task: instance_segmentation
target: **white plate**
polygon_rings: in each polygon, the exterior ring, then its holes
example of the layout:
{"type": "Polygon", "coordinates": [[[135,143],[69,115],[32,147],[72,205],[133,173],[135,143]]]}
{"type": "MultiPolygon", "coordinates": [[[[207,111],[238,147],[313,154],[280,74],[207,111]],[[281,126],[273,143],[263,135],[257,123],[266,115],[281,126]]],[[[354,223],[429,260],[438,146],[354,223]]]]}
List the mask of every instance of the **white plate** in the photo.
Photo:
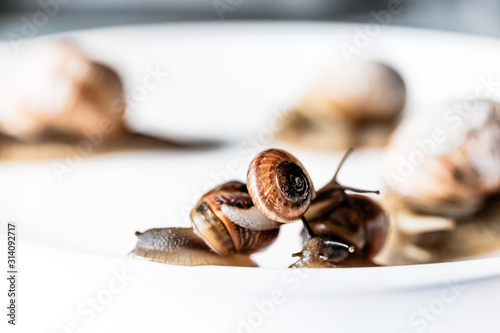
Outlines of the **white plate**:
{"type": "MultiPolygon", "coordinates": [[[[55,162],[17,163],[0,163],[0,209],[3,219],[18,222],[20,235],[20,327],[24,331],[63,332],[65,325],[73,321],[85,332],[118,331],[184,332],[201,331],[220,332],[225,331],[259,332],[319,330],[359,332],[372,331],[399,332],[486,331],[495,324],[500,301],[500,258],[415,266],[350,269],[294,271],[284,269],[292,260],[290,253],[299,249],[298,224],[285,227],[276,244],[255,259],[266,268],[176,267],[125,259],[135,243],[134,231],[154,227],[188,225],[187,212],[205,190],[229,178],[244,179],[248,163],[257,151],[273,145],[268,136],[275,115],[300,98],[305,88],[323,69],[346,61],[339,47],[341,42],[353,44],[361,26],[321,24],[195,24],[183,25],[135,26],[77,32],[43,38],[70,37],[94,56],[113,65],[123,75],[129,94],[141,85],[149,65],[172,73],[130,111],[130,120],[137,129],[170,135],[183,140],[202,139],[226,140],[231,143],[221,148],[205,151],[169,151],[115,155],[83,160],[61,177],[56,176],[55,162]],[[135,278],[115,295],[106,289],[115,287],[113,271],[124,269],[135,278]],[[90,310],[85,303],[88,297],[97,297],[105,304],[98,310],[90,310]],[[282,303],[270,306],[268,300],[282,292],[282,303]]],[[[496,63],[500,53],[500,44],[497,40],[437,32],[383,27],[353,58],[375,58],[388,62],[401,71],[408,85],[410,107],[473,94],[481,75],[500,82],[500,69],[496,63]]],[[[381,151],[359,150],[349,159],[340,176],[345,184],[366,188],[382,188],[381,151]]],[[[318,187],[329,179],[340,159],[340,154],[323,154],[290,148],[306,166],[318,187]]],[[[0,72],[7,73],[15,56],[9,43],[0,46],[0,72]]],[[[495,91],[491,98],[498,98],[500,92],[495,91]]]]}

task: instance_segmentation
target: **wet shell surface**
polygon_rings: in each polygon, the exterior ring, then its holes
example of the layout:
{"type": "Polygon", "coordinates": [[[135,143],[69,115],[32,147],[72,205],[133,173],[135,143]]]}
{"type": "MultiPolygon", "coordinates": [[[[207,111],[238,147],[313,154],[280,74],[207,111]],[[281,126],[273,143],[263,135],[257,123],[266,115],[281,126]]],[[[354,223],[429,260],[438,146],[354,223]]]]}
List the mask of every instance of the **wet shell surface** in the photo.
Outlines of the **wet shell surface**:
{"type": "Polygon", "coordinates": [[[272,220],[286,223],[300,218],[307,210],[314,196],[314,190],[311,179],[298,159],[286,151],[278,149],[268,149],[258,154],[252,161],[249,167],[247,175],[247,186],[251,199],[257,208],[267,217],[272,220]]]}

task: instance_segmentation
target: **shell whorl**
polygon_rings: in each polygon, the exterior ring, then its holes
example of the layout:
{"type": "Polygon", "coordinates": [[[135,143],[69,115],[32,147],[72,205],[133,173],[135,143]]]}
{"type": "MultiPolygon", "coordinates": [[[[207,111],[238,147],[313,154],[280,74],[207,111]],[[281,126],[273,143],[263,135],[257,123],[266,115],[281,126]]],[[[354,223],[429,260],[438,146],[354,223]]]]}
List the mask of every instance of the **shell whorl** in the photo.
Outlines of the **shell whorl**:
{"type": "Polygon", "coordinates": [[[191,212],[191,217],[195,231],[206,243],[212,250],[221,255],[225,256],[237,253],[251,253],[256,252],[270,245],[276,238],[279,232],[279,225],[274,221],[268,219],[256,210],[244,184],[239,182],[229,182],[211,190],[202,197],[196,206],[191,212]],[[255,227],[251,227],[253,221],[257,221],[255,227]]]}
{"type": "Polygon", "coordinates": [[[258,154],[252,161],[249,167],[247,175],[247,188],[254,205],[266,216],[272,220],[286,223],[300,218],[307,210],[314,196],[314,190],[311,179],[298,159],[286,151],[278,149],[268,149],[258,154]]]}

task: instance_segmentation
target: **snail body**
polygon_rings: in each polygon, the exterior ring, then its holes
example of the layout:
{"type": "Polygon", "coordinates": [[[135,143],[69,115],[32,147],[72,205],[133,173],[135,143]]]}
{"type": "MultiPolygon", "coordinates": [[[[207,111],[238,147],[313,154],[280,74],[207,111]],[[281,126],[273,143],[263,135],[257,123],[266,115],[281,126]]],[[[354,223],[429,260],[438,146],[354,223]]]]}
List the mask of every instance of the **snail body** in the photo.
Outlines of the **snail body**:
{"type": "Polygon", "coordinates": [[[303,217],[305,240],[303,250],[297,254],[301,259],[291,267],[323,267],[358,266],[373,265],[372,260],[382,248],[388,232],[388,220],[384,211],[378,203],[368,197],[357,194],[347,194],[346,191],[352,191],[360,193],[378,193],[378,191],[366,191],[340,185],[337,181],[337,175],[349,152],[344,157],[332,181],[318,191],[308,210],[303,217]]]}
{"type": "Polygon", "coordinates": [[[192,228],[158,228],[148,230],[142,233],[138,232],[136,234],[138,238],[137,247],[130,253],[134,256],[145,260],[158,262],[175,265],[194,266],[205,265],[244,266],[253,267],[257,266],[248,255],[236,254],[229,256],[221,256],[211,250],[205,243],[205,242],[194,233],[192,228]]]}

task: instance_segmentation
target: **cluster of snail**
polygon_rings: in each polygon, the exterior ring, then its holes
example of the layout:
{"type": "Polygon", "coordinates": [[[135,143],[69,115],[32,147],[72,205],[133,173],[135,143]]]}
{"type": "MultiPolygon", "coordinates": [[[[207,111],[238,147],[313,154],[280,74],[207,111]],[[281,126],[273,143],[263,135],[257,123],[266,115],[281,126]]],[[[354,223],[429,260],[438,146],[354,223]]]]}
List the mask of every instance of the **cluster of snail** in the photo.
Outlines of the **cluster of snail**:
{"type": "Polygon", "coordinates": [[[255,266],[249,255],[267,247],[277,238],[281,225],[300,219],[304,225],[303,234],[304,242],[302,251],[293,255],[300,259],[289,267],[336,267],[373,265],[372,258],[382,249],[388,230],[388,220],[384,211],[374,200],[360,194],[349,194],[345,192],[378,193],[378,191],[367,191],[340,185],[337,180],[338,171],[350,152],[345,155],[332,180],[320,190],[316,191],[306,170],[296,157],[286,151],[278,149],[268,149],[258,154],[251,162],[248,170],[246,183],[231,181],[216,187],[202,197],[191,212],[192,228],[173,228],[151,229],[143,233],[137,232],[138,242],[132,253],[137,257],[171,264],[190,265],[220,265],[255,266]]]}

